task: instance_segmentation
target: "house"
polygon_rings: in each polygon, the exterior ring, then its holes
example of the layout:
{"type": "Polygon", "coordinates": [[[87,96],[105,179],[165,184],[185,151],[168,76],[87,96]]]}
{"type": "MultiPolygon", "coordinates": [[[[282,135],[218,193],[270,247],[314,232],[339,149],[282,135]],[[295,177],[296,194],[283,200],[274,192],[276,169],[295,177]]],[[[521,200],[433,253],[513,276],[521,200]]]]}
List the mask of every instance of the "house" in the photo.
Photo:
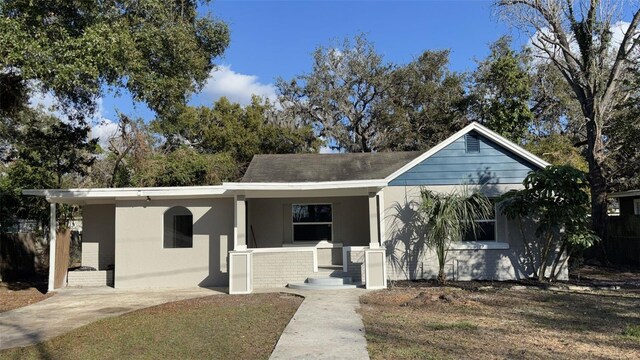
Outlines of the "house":
{"type": "MultiPolygon", "coordinates": [[[[494,199],[508,190],[522,188],[522,181],[529,172],[547,166],[546,162],[479,124],[472,123],[427,152],[324,154],[256,155],[252,161],[242,181],[214,186],[151,188],[28,190],[27,195],[45,196],[49,202],[82,205],[84,220],[82,263],[100,270],[89,276],[110,277],[116,288],[211,286],[229,286],[229,293],[247,293],[259,288],[283,286],[330,274],[350,277],[368,288],[385,288],[388,280],[431,278],[437,274],[436,256],[430,251],[422,251],[421,237],[415,226],[416,205],[421,188],[447,192],[465,186],[476,187],[494,199]]],[[[476,238],[468,237],[452,244],[447,269],[449,277],[462,280],[477,279],[511,280],[530,277],[533,271],[526,264],[522,235],[517,222],[509,220],[496,210],[493,218],[480,220],[483,231],[476,238]]],[[[50,287],[63,286],[55,283],[52,269],[50,287]]],[[[69,285],[79,279],[69,273],[69,285]]],[[[565,268],[561,277],[568,277],[565,268]]],[[[55,217],[55,205],[50,209],[55,217]]]]}
{"type": "Polygon", "coordinates": [[[609,197],[617,199],[619,204],[619,215],[622,217],[640,216],[640,189],[635,190],[631,190],[622,192],[617,192],[609,195],[609,197]]]}
{"type": "Polygon", "coordinates": [[[619,210],[619,216],[609,216],[609,220],[607,234],[607,238],[604,243],[607,259],[611,264],[626,266],[640,266],[640,190],[631,190],[627,191],[613,193],[608,196],[618,200],[619,210]]]}

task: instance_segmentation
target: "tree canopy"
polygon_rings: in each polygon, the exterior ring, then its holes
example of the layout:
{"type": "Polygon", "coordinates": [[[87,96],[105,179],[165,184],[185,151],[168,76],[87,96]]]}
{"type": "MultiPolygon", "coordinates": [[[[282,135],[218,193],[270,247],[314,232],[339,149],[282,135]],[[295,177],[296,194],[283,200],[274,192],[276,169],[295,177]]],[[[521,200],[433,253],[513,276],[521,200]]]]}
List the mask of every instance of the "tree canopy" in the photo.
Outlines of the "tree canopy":
{"type": "Polygon", "coordinates": [[[520,226],[524,227],[522,219],[536,219],[536,236],[543,240],[540,246],[535,246],[530,243],[531,239],[526,239],[524,229],[522,235],[529,263],[536,277],[541,280],[549,279],[556,280],[563,265],[571,254],[576,250],[583,249],[593,244],[598,238],[589,228],[588,219],[589,197],[587,192],[588,184],[584,173],[574,168],[566,166],[549,166],[544,169],[533,172],[526,177],[523,183],[524,189],[510,191],[500,198],[501,211],[510,218],[520,220],[520,226]],[[551,264],[551,271],[546,270],[551,264]]]}
{"type": "Polygon", "coordinates": [[[614,115],[617,106],[627,101],[637,87],[631,79],[639,71],[640,49],[637,32],[640,25],[640,8],[631,8],[632,17],[620,40],[614,41],[612,27],[622,20],[621,4],[614,2],[589,1],[535,0],[498,0],[497,5],[502,14],[517,26],[533,35],[532,45],[536,48],[540,58],[553,65],[573,92],[581,110],[580,124],[585,138],[585,153],[589,168],[588,174],[591,194],[592,224],[598,235],[604,236],[606,232],[608,203],[606,194],[609,188],[608,159],[617,149],[612,141],[615,137],[611,130],[619,125],[620,118],[614,115]]]}
{"type": "Polygon", "coordinates": [[[186,101],[189,94],[201,88],[214,66],[213,60],[223,53],[229,42],[229,32],[226,24],[211,17],[199,17],[197,11],[198,5],[206,1],[120,0],[116,1],[7,0],[0,2],[0,94],[2,98],[0,109],[5,113],[14,112],[24,106],[33,91],[52,93],[66,111],[78,113],[92,113],[98,98],[106,87],[130,92],[134,100],[143,102],[162,117],[169,117],[177,112],[186,101]]]}

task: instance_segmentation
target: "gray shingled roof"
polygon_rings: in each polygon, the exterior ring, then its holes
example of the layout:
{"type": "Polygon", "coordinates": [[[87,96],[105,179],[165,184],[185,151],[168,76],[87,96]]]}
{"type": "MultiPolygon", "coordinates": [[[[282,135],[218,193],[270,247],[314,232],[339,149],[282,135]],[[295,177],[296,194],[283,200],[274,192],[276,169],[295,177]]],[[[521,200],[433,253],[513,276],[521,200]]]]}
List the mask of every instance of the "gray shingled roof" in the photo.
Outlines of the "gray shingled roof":
{"type": "Polygon", "coordinates": [[[380,153],[351,153],[329,154],[289,154],[267,155],[255,155],[243,177],[242,182],[308,182],[362,180],[383,179],[423,153],[421,152],[382,152],[380,153]]]}

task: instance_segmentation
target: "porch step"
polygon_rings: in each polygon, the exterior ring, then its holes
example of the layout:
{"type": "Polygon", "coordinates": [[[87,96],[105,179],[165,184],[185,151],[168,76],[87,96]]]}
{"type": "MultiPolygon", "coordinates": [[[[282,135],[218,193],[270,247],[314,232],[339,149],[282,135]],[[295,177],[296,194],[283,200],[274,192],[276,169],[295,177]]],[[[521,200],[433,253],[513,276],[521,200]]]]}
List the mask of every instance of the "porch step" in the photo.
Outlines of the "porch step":
{"type": "Polygon", "coordinates": [[[314,277],[310,277],[303,283],[290,283],[286,286],[293,289],[322,290],[333,290],[350,289],[354,289],[363,284],[357,283],[353,283],[352,278],[348,276],[326,276],[324,277],[316,276],[314,277]]]}
{"type": "Polygon", "coordinates": [[[352,282],[352,278],[350,277],[309,277],[306,282],[310,284],[325,285],[340,285],[351,284],[352,282]]]}
{"type": "Polygon", "coordinates": [[[354,284],[332,285],[324,285],[308,283],[290,283],[286,286],[291,289],[308,290],[342,290],[353,289],[357,288],[360,284],[354,284]]]}

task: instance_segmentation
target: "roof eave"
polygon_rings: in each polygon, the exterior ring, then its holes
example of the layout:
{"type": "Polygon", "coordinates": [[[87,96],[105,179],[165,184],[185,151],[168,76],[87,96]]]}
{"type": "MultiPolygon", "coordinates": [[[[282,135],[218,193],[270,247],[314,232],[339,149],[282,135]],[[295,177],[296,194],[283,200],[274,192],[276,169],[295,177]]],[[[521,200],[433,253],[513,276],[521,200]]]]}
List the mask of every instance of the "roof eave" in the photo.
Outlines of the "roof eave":
{"type": "Polygon", "coordinates": [[[613,198],[617,198],[630,197],[640,196],[640,189],[636,190],[632,190],[620,192],[616,192],[609,195],[609,197],[613,198]]]}
{"type": "Polygon", "coordinates": [[[288,183],[251,183],[231,182],[216,186],[191,187],[121,188],[65,189],[25,189],[22,193],[29,196],[41,196],[52,202],[91,201],[109,200],[113,201],[120,200],[150,199],[213,197],[219,197],[232,196],[238,192],[249,191],[300,191],[354,189],[364,189],[376,191],[386,186],[387,182],[383,179],[378,180],[348,181],[314,182],[288,183]]]}

